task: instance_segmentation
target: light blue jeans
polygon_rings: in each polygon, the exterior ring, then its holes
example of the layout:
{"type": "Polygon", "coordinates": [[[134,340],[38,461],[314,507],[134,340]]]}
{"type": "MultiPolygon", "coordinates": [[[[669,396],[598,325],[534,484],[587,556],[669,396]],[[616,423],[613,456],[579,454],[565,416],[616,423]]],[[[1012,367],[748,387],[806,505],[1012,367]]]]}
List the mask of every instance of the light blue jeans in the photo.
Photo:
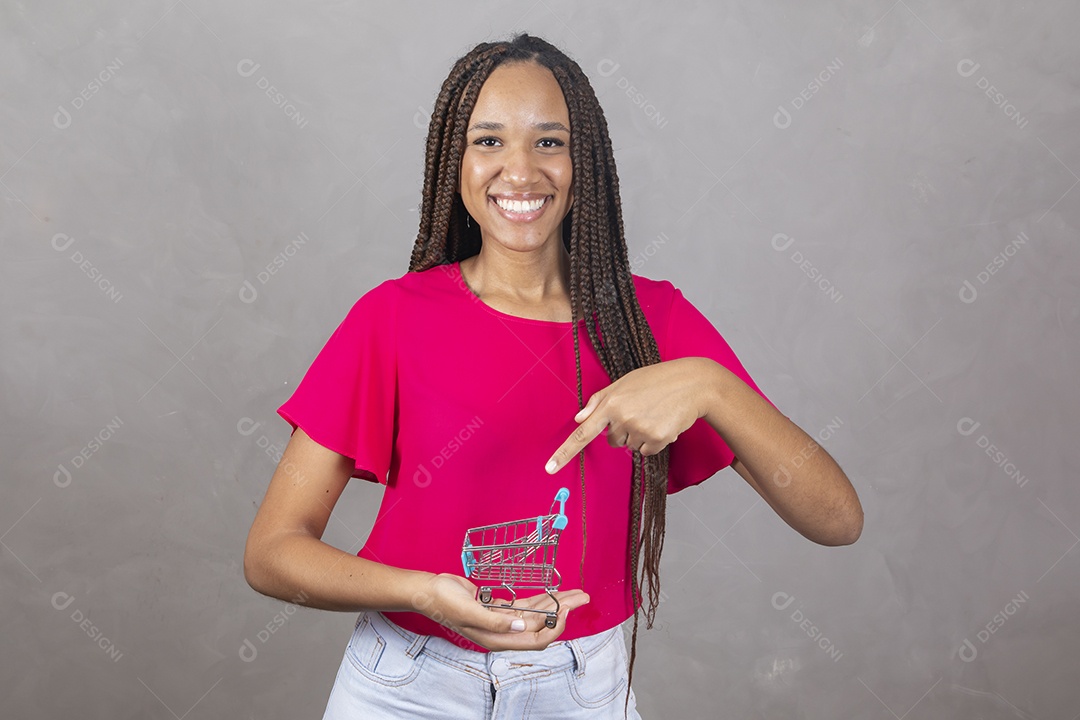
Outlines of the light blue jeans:
{"type": "Polygon", "coordinates": [[[379,612],[361,612],[347,646],[322,720],[364,720],[412,718],[479,720],[572,720],[576,718],[641,720],[631,688],[627,713],[623,712],[627,691],[627,654],[620,626],[588,637],[551,643],[545,650],[477,652],[460,647],[441,637],[415,634],[394,624],[379,612]]]}

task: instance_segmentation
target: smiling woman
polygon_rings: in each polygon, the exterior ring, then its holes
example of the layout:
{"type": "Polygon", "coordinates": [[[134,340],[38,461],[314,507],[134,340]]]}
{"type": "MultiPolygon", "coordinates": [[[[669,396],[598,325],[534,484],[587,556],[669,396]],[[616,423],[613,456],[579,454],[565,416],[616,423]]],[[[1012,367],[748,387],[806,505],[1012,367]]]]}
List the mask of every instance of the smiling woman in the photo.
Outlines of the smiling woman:
{"type": "MultiPolygon", "coordinates": [[[[603,110],[579,65],[546,41],[523,33],[506,42],[481,43],[454,64],[441,89],[430,121],[419,228],[408,271],[364,293],[325,344],[280,414],[294,429],[251,530],[243,561],[248,582],[262,593],[319,608],[359,613],[323,718],[557,717],[640,718],[631,684],[640,611],[650,627],[659,601],[659,565],[664,535],[666,497],[732,466],[789,523],[809,538],[831,545],[854,541],[862,513],[846,479],[822,449],[803,464],[782,493],[763,483],[807,438],[765,398],[718,331],[670,282],[634,275],[627,257],[616,168],[603,110]],[[578,484],[565,501],[570,522],[560,532],[557,591],[507,598],[513,607],[489,607],[477,601],[477,586],[462,573],[462,534],[468,529],[532,517],[549,503],[553,488],[578,484]],[[384,485],[378,518],[356,556],[321,542],[333,507],[353,476],[384,485]],[[619,626],[632,617],[633,633],[628,655],[619,626]],[[547,611],[557,614],[553,628],[544,623],[547,611]]],[[[497,592],[512,594],[515,574],[497,592]]]]}

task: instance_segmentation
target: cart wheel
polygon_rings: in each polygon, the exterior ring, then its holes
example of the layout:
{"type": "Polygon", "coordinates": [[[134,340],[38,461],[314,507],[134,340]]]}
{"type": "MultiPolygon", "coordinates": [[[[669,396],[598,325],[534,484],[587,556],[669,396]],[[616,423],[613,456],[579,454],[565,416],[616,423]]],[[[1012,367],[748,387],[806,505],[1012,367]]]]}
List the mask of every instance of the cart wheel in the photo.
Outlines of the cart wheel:
{"type": "Polygon", "coordinates": [[[485,588],[480,591],[480,601],[485,604],[490,603],[492,596],[490,589],[485,588]]]}
{"type": "Polygon", "coordinates": [[[550,629],[555,628],[557,623],[557,614],[547,613],[545,620],[545,626],[550,629]]]}

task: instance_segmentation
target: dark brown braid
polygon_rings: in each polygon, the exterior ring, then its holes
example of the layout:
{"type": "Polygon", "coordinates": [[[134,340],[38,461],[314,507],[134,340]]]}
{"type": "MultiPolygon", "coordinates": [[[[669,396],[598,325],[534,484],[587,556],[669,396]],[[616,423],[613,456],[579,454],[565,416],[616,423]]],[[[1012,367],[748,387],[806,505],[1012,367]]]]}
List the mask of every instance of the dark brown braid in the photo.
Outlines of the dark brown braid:
{"type": "MultiPolygon", "coordinates": [[[[466,140],[466,127],[482,85],[493,70],[504,63],[532,61],[550,69],[562,90],[570,116],[573,206],[562,225],[563,244],[570,256],[570,296],[575,318],[591,318],[585,323],[592,346],[612,382],[635,369],[660,362],[656,341],[637,300],[628,259],[622,219],[618,177],[605,116],[588,79],[576,62],[542,39],[522,33],[505,42],[481,43],[457,61],[443,84],[430,119],[419,230],[410,263],[409,272],[450,264],[480,253],[481,232],[476,223],[466,226],[467,212],[457,191],[458,174],[466,140]]],[[[635,611],[629,668],[631,682],[636,651],[641,585],[647,585],[649,603],[646,613],[647,628],[652,628],[660,593],[659,569],[664,539],[669,450],[666,446],[660,453],[648,457],[632,450],[630,533],[627,558],[635,611]]],[[[583,407],[580,349],[577,331],[574,335],[579,407],[583,407]]],[[[584,450],[579,455],[584,523],[584,450]]]]}

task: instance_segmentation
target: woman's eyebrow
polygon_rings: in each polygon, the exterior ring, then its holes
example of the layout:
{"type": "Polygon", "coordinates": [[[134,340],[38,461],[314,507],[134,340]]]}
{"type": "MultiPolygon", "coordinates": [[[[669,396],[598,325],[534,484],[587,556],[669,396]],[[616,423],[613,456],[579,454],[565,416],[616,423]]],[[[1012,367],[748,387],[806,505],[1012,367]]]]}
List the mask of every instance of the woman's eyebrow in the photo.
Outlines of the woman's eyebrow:
{"type": "MultiPolygon", "coordinates": [[[[569,133],[569,129],[559,121],[548,121],[534,124],[532,128],[543,131],[551,131],[560,130],[569,133]]],[[[504,124],[492,121],[478,121],[469,128],[469,132],[476,130],[487,130],[496,131],[504,129],[504,124]]]]}

